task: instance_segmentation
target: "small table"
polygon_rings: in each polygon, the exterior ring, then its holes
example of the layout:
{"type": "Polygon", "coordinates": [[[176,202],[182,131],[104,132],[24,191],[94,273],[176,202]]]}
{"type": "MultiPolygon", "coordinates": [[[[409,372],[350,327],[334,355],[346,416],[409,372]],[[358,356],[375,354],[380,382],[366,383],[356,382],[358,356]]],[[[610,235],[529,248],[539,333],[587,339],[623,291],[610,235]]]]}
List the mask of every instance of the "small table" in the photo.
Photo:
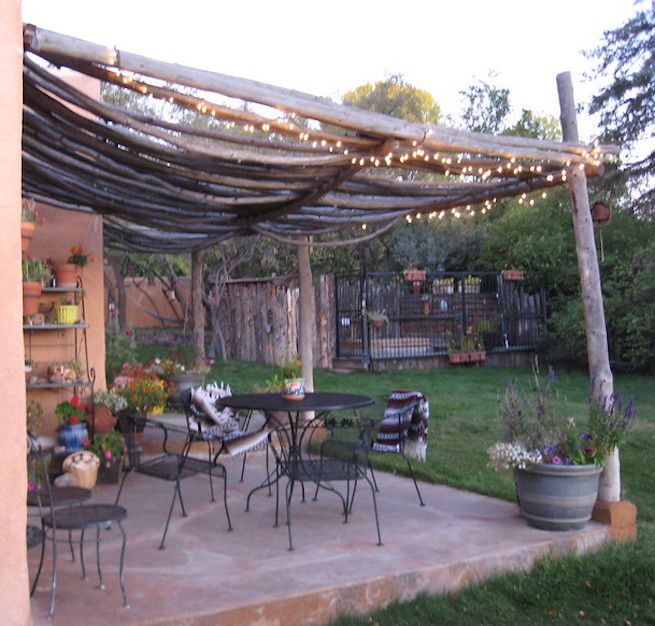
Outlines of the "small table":
{"type": "MultiPolygon", "coordinates": [[[[322,418],[332,411],[357,409],[373,405],[375,400],[369,396],[347,393],[325,392],[307,392],[302,400],[287,400],[279,393],[237,394],[220,399],[220,404],[234,409],[263,412],[268,422],[274,422],[273,413],[286,413],[289,429],[287,435],[288,453],[288,460],[295,460],[301,458],[301,445],[304,434],[308,426],[300,428],[299,424],[301,413],[315,412],[314,420],[322,418]]],[[[280,479],[276,472],[269,472],[267,478],[257,487],[250,492],[247,498],[246,510],[248,510],[251,495],[258,490],[276,483],[280,479]]]]}

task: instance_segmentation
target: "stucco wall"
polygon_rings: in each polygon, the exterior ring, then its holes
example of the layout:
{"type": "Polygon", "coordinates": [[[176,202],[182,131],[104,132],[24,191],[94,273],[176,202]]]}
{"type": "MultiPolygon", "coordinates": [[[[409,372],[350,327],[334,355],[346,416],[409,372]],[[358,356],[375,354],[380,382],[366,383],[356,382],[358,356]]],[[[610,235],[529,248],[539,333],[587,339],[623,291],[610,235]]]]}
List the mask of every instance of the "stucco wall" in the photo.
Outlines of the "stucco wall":
{"type": "Polygon", "coordinates": [[[0,566],[0,621],[7,626],[22,626],[31,622],[29,600],[26,552],[26,457],[24,367],[23,360],[21,252],[20,231],[21,181],[22,51],[21,9],[19,0],[0,0],[0,79],[2,86],[0,90],[0,208],[0,281],[2,292],[0,299],[0,318],[2,326],[2,357],[0,361],[0,395],[3,412],[3,431],[0,440],[0,457],[4,462],[0,474],[0,554],[2,558],[0,566]]]}

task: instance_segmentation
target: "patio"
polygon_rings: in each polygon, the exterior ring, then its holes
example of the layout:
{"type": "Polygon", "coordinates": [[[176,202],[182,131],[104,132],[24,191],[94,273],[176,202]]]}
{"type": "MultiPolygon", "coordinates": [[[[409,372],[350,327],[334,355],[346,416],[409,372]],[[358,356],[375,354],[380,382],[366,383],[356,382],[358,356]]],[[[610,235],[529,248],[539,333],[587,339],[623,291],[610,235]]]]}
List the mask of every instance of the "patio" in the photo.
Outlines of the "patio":
{"type": "MultiPolygon", "coordinates": [[[[286,526],[273,528],[274,500],[263,491],[254,496],[248,514],[244,510],[246,494],[264,475],[264,452],[249,455],[244,482],[238,483],[241,459],[228,459],[228,498],[234,531],[229,533],[221,501],[210,503],[207,477],[199,474],[183,481],[183,493],[189,516],[183,519],[177,505],[163,552],[158,547],[174,484],[138,474],[129,475],[120,503],[128,509],[127,532],[126,582],[131,609],[123,610],[117,578],[119,535],[114,531],[101,544],[106,591],[98,592],[93,550],[87,550],[88,581],[81,582],[79,563],[72,563],[62,547],[54,624],[271,624],[324,624],[345,612],[367,612],[396,600],[408,600],[423,592],[434,594],[452,591],[500,572],[529,569],[536,559],[547,554],[582,553],[602,545],[610,536],[610,526],[590,523],[585,530],[557,533],[528,528],[514,504],[438,485],[421,484],[426,506],[419,507],[410,480],[377,472],[380,489],[378,500],[384,546],[377,548],[371,498],[362,486],[348,525],[341,524],[340,505],[332,495],[324,492],[317,502],[301,503],[298,494],[292,507],[295,551],[288,552],[286,526]]],[[[46,618],[50,587],[48,549],[44,573],[31,603],[35,625],[54,623],[46,618]]],[[[94,501],[113,501],[117,486],[101,484],[94,489],[94,501]]],[[[27,552],[31,576],[35,572],[40,549],[27,552]]]]}

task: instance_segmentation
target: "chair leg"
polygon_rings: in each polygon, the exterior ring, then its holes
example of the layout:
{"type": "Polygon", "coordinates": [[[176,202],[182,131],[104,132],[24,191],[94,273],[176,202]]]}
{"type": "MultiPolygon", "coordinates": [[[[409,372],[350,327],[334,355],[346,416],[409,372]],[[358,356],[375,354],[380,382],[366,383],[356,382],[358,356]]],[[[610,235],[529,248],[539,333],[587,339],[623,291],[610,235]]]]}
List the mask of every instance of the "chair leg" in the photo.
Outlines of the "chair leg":
{"type": "Polygon", "coordinates": [[[244,453],[242,463],[242,465],[239,482],[243,484],[244,478],[245,466],[247,457],[247,453],[244,453]]]}
{"type": "Polygon", "coordinates": [[[124,564],[124,558],[126,546],[126,534],[120,521],[117,521],[122,537],[122,542],[119,565],[119,581],[123,597],[123,605],[125,608],[129,608],[129,605],[126,593],[124,582],[123,570],[124,564]]]}
{"type": "Polygon", "coordinates": [[[293,550],[291,524],[290,509],[294,483],[293,479],[289,479],[287,483],[286,490],[286,502],[287,524],[288,529],[289,549],[291,551],[293,550]]]}
{"type": "Polygon", "coordinates": [[[373,467],[369,458],[368,464],[368,468],[371,474],[371,477],[376,491],[379,491],[379,489],[376,481],[374,472],[373,467]]]}
{"type": "Polygon", "coordinates": [[[352,512],[356,490],[358,482],[357,478],[356,478],[354,483],[352,495],[350,500],[349,513],[350,515],[352,512]]]}
{"type": "Polygon", "coordinates": [[[401,454],[402,457],[406,462],[408,466],[411,478],[412,478],[421,506],[425,506],[422,496],[420,491],[414,474],[413,469],[409,460],[404,454],[401,454]]]}
{"type": "Polygon", "coordinates": [[[216,502],[215,498],[213,485],[212,466],[213,468],[212,455],[212,447],[211,442],[207,442],[208,444],[208,458],[209,474],[209,478],[211,498],[211,502],[216,502]]]}
{"type": "Polygon", "coordinates": [[[179,492],[180,500],[182,504],[183,515],[184,517],[184,506],[182,502],[181,494],[179,491],[180,487],[179,480],[176,480],[176,484],[170,506],[168,516],[166,522],[165,527],[159,549],[162,550],[165,548],[165,540],[169,526],[176,498],[179,492]]]}
{"type": "Polygon", "coordinates": [[[114,504],[118,506],[119,499],[122,493],[123,487],[126,479],[132,468],[130,467],[125,470],[122,477],[114,504]]]}
{"type": "Polygon", "coordinates": [[[71,554],[71,561],[75,562],[75,557],[72,539],[72,532],[70,529],[68,532],[69,541],[69,545],[71,554]]]}
{"type": "Polygon", "coordinates": [[[274,527],[278,527],[279,521],[279,487],[280,477],[279,473],[276,468],[276,497],[275,518],[274,527]]]}
{"type": "Polygon", "coordinates": [[[376,526],[378,541],[378,547],[383,545],[381,538],[377,504],[374,485],[371,480],[365,475],[362,476],[368,483],[371,488],[372,495],[373,501],[375,518],[376,526]]]}
{"type": "Polygon", "coordinates": [[[42,524],[42,534],[41,551],[39,563],[36,575],[31,588],[30,593],[30,597],[32,597],[36,588],[42,569],[44,559],[45,547],[46,541],[49,540],[45,529],[42,524]]]}
{"type": "Polygon", "coordinates": [[[233,530],[229,513],[227,499],[227,472],[225,466],[219,465],[222,469],[223,475],[223,483],[224,481],[223,494],[224,506],[228,523],[228,530],[231,531],[233,530]]]}
{"type": "Polygon", "coordinates": [[[80,560],[82,572],[82,580],[86,580],[86,572],[84,558],[84,539],[85,531],[86,530],[82,529],[80,537],[80,560]]]}
{"type": "Polygon", "coordinates": [[[57,581],[57,550],[55,532],[53,527],[52,532],[53,556],[52,574],[51,583],[51,593],[49,610],[48,615],[49,619],[54,617],[55,598],[57,581]]]}
{"type": "Polygon", "coordinates": [[[101,569],[100,554],[100,527],[96,525],[96,554],[97,568],[99,580],[99,589],[104,590],[105,588],[103,581],[101,569]]]}

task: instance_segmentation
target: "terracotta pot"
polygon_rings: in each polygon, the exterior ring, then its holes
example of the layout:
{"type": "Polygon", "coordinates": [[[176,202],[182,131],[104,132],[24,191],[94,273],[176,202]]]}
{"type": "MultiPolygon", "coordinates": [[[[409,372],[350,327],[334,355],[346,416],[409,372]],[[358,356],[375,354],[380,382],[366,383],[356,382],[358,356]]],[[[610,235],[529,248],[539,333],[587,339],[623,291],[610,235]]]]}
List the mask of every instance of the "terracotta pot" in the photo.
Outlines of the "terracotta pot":
{"type": "Polygon", "coordinates": [[[381,329],[385,326],[386,322],[385,320],[381,320],[375,319],[376,320],[371,320],[371,326],[376,329],[381,329]]]}
{"type": "Polygon", "coordinates": [[[36,226],[33,222],[21,222],[21,234],[22,252],[24,253],[28,252],[30,244],[34,234],[36,226]]]}
{"type": "Polygon", "coordinates": [[[430,313],[430,303],[428,300],[424,300],[423,302],[422,300],[422,309],[423,315],[428,316],[430,313]]]}
{"type": "Polygon", "coordinates": [[[98,405],[94,407],[94,430],[95,434],[99,434],[107,432],[114,429],[117,419],[108,407],[98,405]]]}
{"type": "Polygon", "coordinates": [[[55,266],[54,273],[57,287],[76,287],[77,283],[76,277],[77,273],[77,269],[75,265],[70,263],[63,263],[55,266]]]}
{"type": "Polygon", "coordinates": [[[410,288],[411,293],[416,294],[420,294],[422,289],[423,282],[424,281],[416,280],[412,282],[411,281],[410,288]]]}
{"type": "Polygon", "coordinates": [[[23,282],[23,316],[31,316],[37,314],[39,310],[39,301],[42,291],[42,284],[39,282],[23,282]]]}
{"type": "Polygon", "coordinates": [[[593,205],[591,209],[591,215],[595,226],[601,227],[607,224],[611,221],[611,210],[609,206],[605,203],[600,201],[596,201],[593,205]]]}

